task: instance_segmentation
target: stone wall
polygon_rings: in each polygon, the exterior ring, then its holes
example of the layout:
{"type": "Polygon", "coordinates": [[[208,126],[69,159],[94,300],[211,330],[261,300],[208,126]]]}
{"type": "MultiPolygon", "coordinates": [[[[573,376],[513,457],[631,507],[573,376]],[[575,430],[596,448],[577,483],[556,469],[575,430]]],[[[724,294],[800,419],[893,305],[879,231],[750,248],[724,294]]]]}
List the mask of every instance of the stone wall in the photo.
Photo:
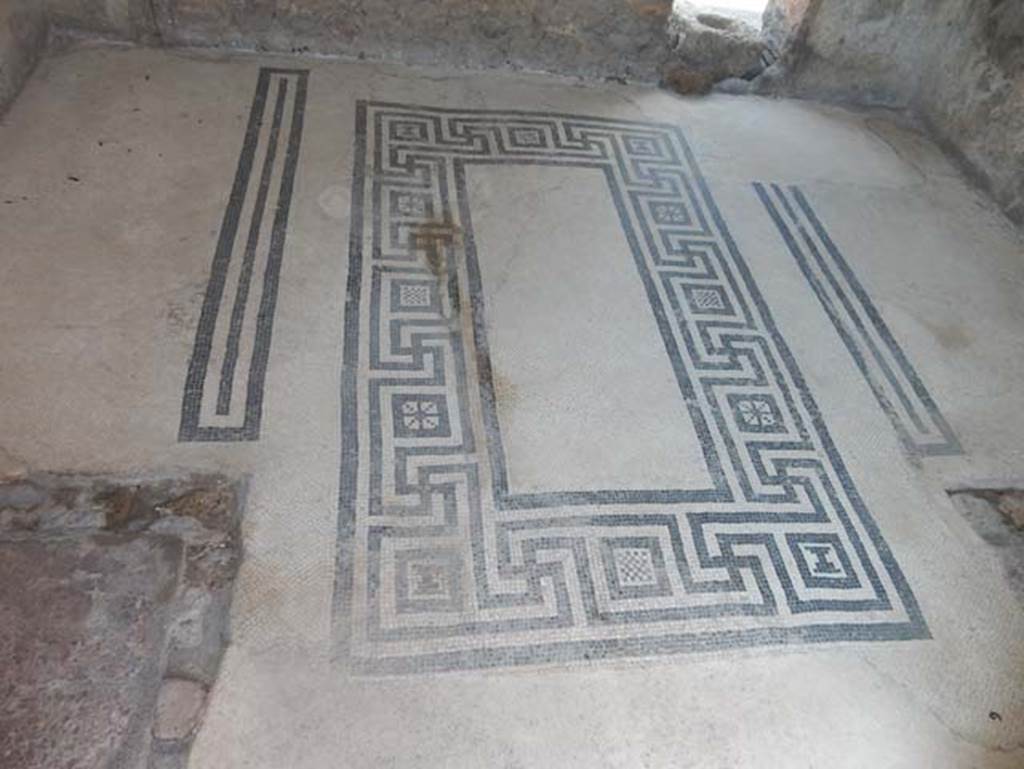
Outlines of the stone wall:
{"type": "MultiPolygon", "coordinates": [[[[151,44],[221,46],[289,52],[316,52],[468,68],[521,68],[587,76],[665,82],[683,92],[702,92],[722,78],[754,78],[761,42],[734,23],[723,27],[712,15],[673,13],[671,0],[285,0],[0,0],[0,110],[13,97],[35,62],[47,35],[47,13],[53,27],[151,44]]],[[[1024,222],[1024,2],[1020,0],[770,0],[764,19],[765,42],[784,53],[780,63],[758,81],[756,90],[854,103],[912,107],[979,178],[1016,222],[1024,222]]]]}
{"type": "Polygon", "coordinates": [[[816,4],[818,0],[769,0],[762,17],[762,31],[767,43],[777,51],[782,51],[800,30],[802,21],[805,17],[812,2],[816,4]]]}
{"type": "Polygon", "coordinates": [[[764,68],[765,43],[758,29],[738,18],[707,10],[690,2],[681,0],[676,3],[669,26],[671,53],[664,67],[663,83],[681,93],[688,94],[708,92],[716,83],[733,79],[752,81],[764,68]]]}
{"type": "Polygon", "coordinates": [[[47,18],[42,5],[34,0],[0,0],[0,114],[7,107],[17,94],[38,60],[46,43],[48,32],[47,18]]]}
{"type": "Polygon", "coordinates": [[[223,46],[271,50],[332,53],[409,62],[478,68],[495,67],[525,68],[591,76],[611,76],[654,81],[665,55],[671,0],[387,0],[175,0],[47,0],[54,25],[133,40],[174,45],[223,46]]]}
{"type": "Polygon", "coordinates": [[[153,6],[148,0],[40,0],[45,6],[52,24],[55,28],[139,42],[157,43],[153,6]]]}
{"type": "MultiPolygon", "coordinates": [[[[1024,224],[1024,2],[1014,0],[805,0],[806,12],[791,37],[792,46],[783,59],[784,74],[780,80],[766,80],[764,87],[791,95],[810,96],[848,102],[910,107],[930,125],[937,137],[955,151],[1016,222],[1024,224]]],[[[765,19],[793,17],[792,6],[802,0],[772,0],[765,19]]]]}

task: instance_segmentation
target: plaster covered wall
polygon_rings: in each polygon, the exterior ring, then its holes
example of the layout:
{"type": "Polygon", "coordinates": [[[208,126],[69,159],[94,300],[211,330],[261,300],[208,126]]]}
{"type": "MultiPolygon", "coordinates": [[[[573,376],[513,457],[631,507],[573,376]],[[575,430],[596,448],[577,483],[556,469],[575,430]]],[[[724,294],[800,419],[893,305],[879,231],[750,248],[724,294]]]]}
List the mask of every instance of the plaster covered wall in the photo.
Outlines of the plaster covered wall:
{"type": "Polygon", "coordinates": [[[793,5],[804,1],[807,10],[792,37],[793,46],[784,59],[786,73],[782,81],[771,85],[787,93],[857,102],[911,107],[930,124],[937,136],[959,154],[1015,221],[1024,223],[1024,3],[1019,0],[779,0],[772,0],[766,19],[773,14],[784,18],[793,5]]]}
{"type": "Polygon", "coordinates": [[[592,76],[615,76],[655,80],[667,47],[667,26],[672,0],[388,0],[114,0],[47,0],[55,25],[138,40],[176,45],[219,45],[282,51],[306,51],[359,55],[417,63],[477,67],[509,67],[545,70],[592,76]]]}

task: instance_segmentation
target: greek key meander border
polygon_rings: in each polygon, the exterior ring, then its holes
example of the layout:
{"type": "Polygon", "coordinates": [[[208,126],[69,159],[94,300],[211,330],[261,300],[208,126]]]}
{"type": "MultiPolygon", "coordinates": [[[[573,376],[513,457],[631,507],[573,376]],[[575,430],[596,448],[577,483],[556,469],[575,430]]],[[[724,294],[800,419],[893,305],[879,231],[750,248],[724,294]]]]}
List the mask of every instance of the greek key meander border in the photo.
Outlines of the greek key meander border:
{"type": "MultiPolygon", "coordinates": [[[[550,113],[446,109],[402,104],[358,103],[342,379],[342,437],[334,627],[339,655],[355,671],[379,673],[534,663],[779,643],[928,638],[928,631],[911,590],[852,483],[793,358],[730,235],[681,131],[676,126],[550,113]],[[467,413],[472,397],[493,410],[482,300],[465,179],[465,167],[476,162],[590,167],[604,172],[669,353],[699,433],[703,422],[702,448],[725,456],[713,490],[700,490],[694,497],[511,501],[492,483],[494,511],[485,518],[482,477],[500,474],[500,429],[495,418],[481,441],[467,413]],[[546,627],[565,628],[566,589],[559,566],[536,560],[545,547],[572,553],[588,619],[599,615],[584,538],[599,529],[662,527],[672,535],[672,554],[687,596],[745,587],[746,572],[765,603],[681,607],[657,618],[780,617],[768,576],[775,577],[792,622],[819,612],[832,621],[631,636],[500,644],[492,639],[525,624],[473,622],[439,632],[420,626],[410,637],[471,639],[491,631],[491,642],[376,657],[355,647],[393,640],[396,632],[381,628],[378,595],[382,543],[391,538],[443,537],[463,513],[473,534],[470,575],[480,607],[529,605],[543,579],[551,582],[560,611],[546,627]],[[381,386],[448,386],[448,366],[456,374],[453,415],[422,422],[448,443],[430,448],[404,447],[381,429],[381,386]],[[391,322],[385,342],[409,361],[381,361],[383,284],[396,279],[427,281],[437,271],[437,301],[429,289],[415,293],[431,309],[424,316],[391,322]],[[806,599],[821,582],[795,553],[809,541],[839,557],[849,586],[874,591],[871,600],[806,599]],[[525,595],[487,594],[486,547],[475,538],[489,525],[495,528],[499,565],[527,581],[525,595]],[[546,502],[560,506],[657,504],[656,512],[620,512],[498,516],[498,512],[541,509],[546,502]],[[419,506],[385,508],[381,491],[384,447],[395,457],[395,497],[419,498],[419,506]],[[365,543],[367,616],[378,623],[357,636],[356,555],[365,543]],[[460,458],[443,473],[463,475],[465,489],[420,465],[408,479],[406,463],[445,455],[460,458]],[[511,563],[514,534],[557,528],[582,532],[523,541],[521,566],[511,563]],[[383,117],[427,126],[423,135],[403,139],[382,133],[383,117]],[[784,524],[831,527],[827,533],[786,533],[789,555],[765,527],[784,524]],[[727,573],[727,580],[694,581],[686,554],[696,554],[699,568],[727,573]],[[385,215],[384,189],[397,195],[405,225],[385,215]],[[463,293],[469,296],[473,344],[464,339],[463,293]],[[360,456],[369,451],[370,464],[364,496],[360,498],[360,456]],[[434,493],[444,497],[443,522],[429,517],[434,493]],[[663,227],[652,225],[654,203],[665,203],[663,227]],[[400,375],[423,371],[428,358],[434,375],[418,380],[400,375]],[[360,444],[360,418],[368,419],[369,446],[360,444]],[[480,394],[473,394],[467,364],[479,374],[480,394]],[[680,358],[684,350],[701,364],[690,370],[680,358]],[[746,398],[728,390],[736,385],[757,390],[746,398]],[[729,533],[704,534],[704,529],[738,527],[729,533]],[[736,554],[755,545],[762,557],[736,554]],[[365,225],[370,224],[370,248],[364,252],[365,225]],[[364,291],[372,301],[361,319],[364,291]],[[368,186],[371,200],[370,217],[364,216],[368,186]],[[786,571],[790,555],[801,573],[786,571]],[[455,207],[448,201],[449,185],[455,188],[455,207]],[[374,366],[361,376],[361,361],[374,366]],[[849,542],[856,564],[843,550],[849,542]],[[744,456],[757,477],[749,477],[744,456]]],[[[602,620],[634,624],[655,621],[651,611],[603,614],[602,620]]]]}
{"type": "Polygon", "coordinates": [[[265,381],[275,314],[278,286],[303,129],[309,70],[260,67],[233,182],[217,242],[184,386],[178,441],[226,442],[259,440],[265,381]],[[234,255],[242,211],[251,192],[252,171],[261,134],[266,124],[269,136],[257,184],[248,232],[241,250],[240,273],[232,306],[222,366],[216,392],[216,414],[220,417],[235,416],[231,403],[242,335],[252,327],[253,342],[246,383],[241,425],[201,424],[206,378],[229,270],[234,255]],[[266,254],[262,291],[256,316],[250,325],[245,323],[255,269],[264,249],[266,254]],[[276,79],[277,87],[271,120],[265,121],[271,85],[276,79]],[[268,210],[274,214],[268,238],[261,238],[263,219],[268,210]],[[270,187],[278,160],[283,165],[276,196],[270,187]],[[291,115],[284,113],[290,83],[294,87],[291,115]],[[287,128],[283,155],[278,148],[280,131],[287,128]]]}
{"type": "Polygon", "coordinates": [[[854,361],[909,454],[917,456],[944,456],[962,454],[963,450],[956,436],[860,281],[818,217],[801,189],[793,184],[784,189],[780,184],[753,182],[754,189],[854,361]]]}

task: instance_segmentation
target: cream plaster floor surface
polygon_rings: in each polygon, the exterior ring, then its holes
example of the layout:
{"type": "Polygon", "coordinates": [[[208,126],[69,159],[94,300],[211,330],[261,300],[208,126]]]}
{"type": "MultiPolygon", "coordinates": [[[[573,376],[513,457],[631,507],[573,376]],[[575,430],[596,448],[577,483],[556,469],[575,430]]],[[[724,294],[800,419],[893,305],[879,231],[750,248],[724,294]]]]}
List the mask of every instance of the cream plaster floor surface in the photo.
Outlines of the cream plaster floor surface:
{"type": "Polygon", "coordinates": [[[659,90],[522,75],[437,72],[363,63],[84,47],[46,59],[0,126],[0,442],[10,460],[41,470],[149,474],[217,470],[249,477],[243,562],[232,612],[233,637],[190,760],[194,769],[421,767],[1018,767],[1024,765],[1024,615],[995,557],[948,500],[949,487],[1021,479],[1024,459],[1024,255],[1020,238],[925,138],[888,117],[804,103],[721,96],[687,100],[659,90]]]}

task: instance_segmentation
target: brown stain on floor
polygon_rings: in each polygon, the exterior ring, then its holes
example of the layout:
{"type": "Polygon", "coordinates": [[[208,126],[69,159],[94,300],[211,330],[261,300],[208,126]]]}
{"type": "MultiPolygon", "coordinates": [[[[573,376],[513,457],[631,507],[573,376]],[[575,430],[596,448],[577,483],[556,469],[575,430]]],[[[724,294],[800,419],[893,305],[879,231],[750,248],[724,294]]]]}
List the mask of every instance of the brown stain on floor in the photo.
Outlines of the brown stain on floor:
{"type": "Polygon", "coordinates": [[[428,267],[434,276],[439,282],[444,279],[446,272],[446,266],[444,262],[443,254],[442,250],[435,247],[429,247],[425,253],[425,258],[428,267]]]}
{"type": "Polygon", "coordinates": [[[421,222],[410,228],[409,240],[411,248],[415,250],[422,250],[428,267],[436,279],[440,281],[445,278],[447,270],[444,258],[445,246],[461,246],[463,241],[463,231],[461,227],[449,219],[440,218],[421,222]]]}
{"type": "MultiPolygon", "coordinates": [[[[445,246],[463,246],[463,229],[450,219],[438,218],[419,223],[410,228],[409,242],[412,248],[423,252],[423,256],[428,268],[439,283],[447,278],[447,266],[445,262],[445,246]]],[[[478,375],[481,383],[487,385],[494,397],[495,402],[500,402],[507,408],[515,404],[519,399],[518,389],[514,382],[490,366],[479,368],[478,375]]],[[[453,330],[456,320],[452,319],[453,330]]]]}
{"type": "Polygon", "coordinates": [[[943,349],[951,352],[961,350],[970,346],[974,338],[962,324],[955,322],[938,323],[925,320],[924,323],[943,349]]]}
{"type": "Polygon", "coordinates": [[[956,325],[938,327],[933,330],[940,343],[945,349],[952,350],[959,350],[967,347],[971,344],[972,339],[968,332],[962,326],[956,325]]]}
{"type": "Polygon", "coordinates": [[[518,387],[514,382],[492,366],[481,366],[478,370],[479,381],[492,393],[495,405],[502,404],[506,409],[515,405],[520,398],[518,387]]]}
{"type": "Polygon", "coordinates": [[[505,376],[499,371],[493,372],[492,381],[492,386],[494,394],[496,400],[504,404],[508,407],[515,405],[519,398],[518,386],[512,380],[505,376]]]}

